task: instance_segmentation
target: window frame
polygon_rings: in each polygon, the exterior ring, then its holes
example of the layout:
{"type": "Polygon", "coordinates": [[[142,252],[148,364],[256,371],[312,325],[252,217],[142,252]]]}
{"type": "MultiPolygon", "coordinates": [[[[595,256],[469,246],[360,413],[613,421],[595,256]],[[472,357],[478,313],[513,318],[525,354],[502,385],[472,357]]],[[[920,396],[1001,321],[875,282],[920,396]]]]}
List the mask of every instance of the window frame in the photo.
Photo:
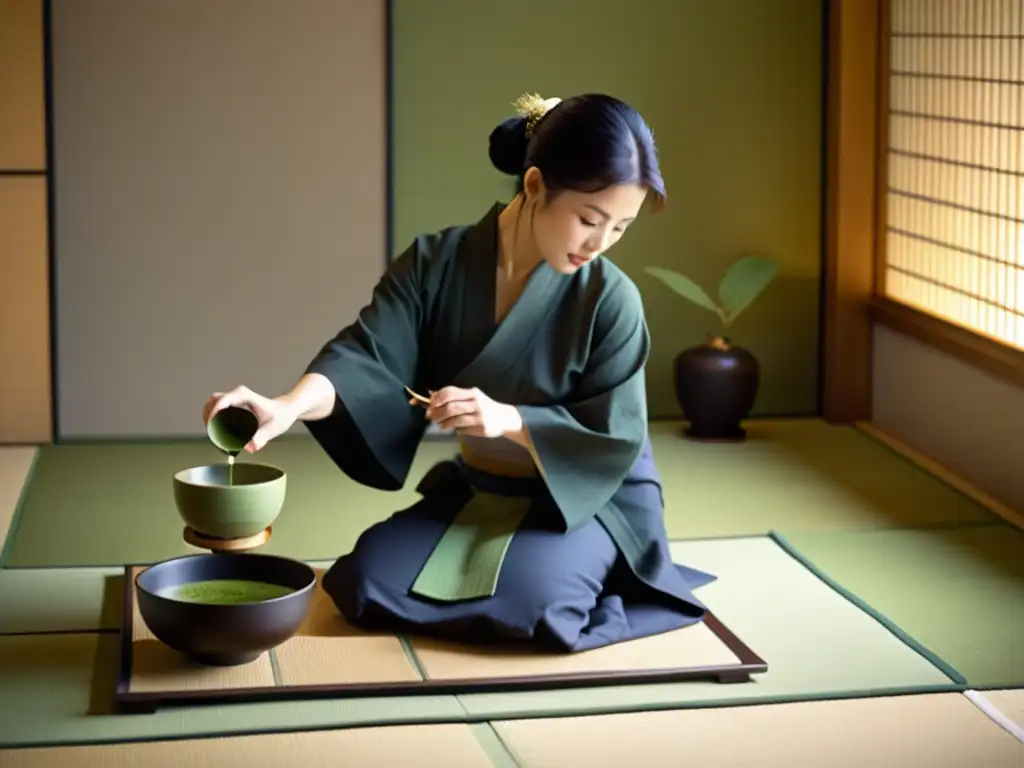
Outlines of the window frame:
{"type": "Polygon", "coordinates": [[[1024,351],[955,323],[905,304],[886,295],[884,281],[886,266],[887,193],[888,179],[889,77],[891,0],[878,0],[878,42],[877,46],[878,76],[876,88],[877,98],[877,155],[875,167],[876,189],[876,242],[874,268],[874,284],[870,312],[873,321],[1005,380],[1024,386],[1024,351]]]}
{"type": "Polygon", "coordinates": [[[821,417],[830,423],[843,424],[872,421],[873,337],[877,326],[888,328],[996,377],[1024,388],[1024,351],[886,297],[881,283],[885,270],[886,203],[889,106],[889,44],[891,0],[828,0],[825,6],[825,164],[823,254],[821,373],[821,417]]]}

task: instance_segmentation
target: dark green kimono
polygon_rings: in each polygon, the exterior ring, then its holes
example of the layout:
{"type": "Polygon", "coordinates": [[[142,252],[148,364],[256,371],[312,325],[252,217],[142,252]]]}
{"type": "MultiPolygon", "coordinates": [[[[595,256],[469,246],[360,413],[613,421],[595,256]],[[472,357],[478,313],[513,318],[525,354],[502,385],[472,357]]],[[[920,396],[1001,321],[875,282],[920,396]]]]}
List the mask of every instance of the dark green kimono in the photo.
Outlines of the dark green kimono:
{"type": "Polygon", "coordinates": [[[456,458],[434,467],[418,486],[422,501],[365,531],[352,552],[340,558],[325,576],[324,586],[346,618],[355,623],[384,622],[460,634],[531,638],[576,651],[699,622],[706,610],[692,592],[715,577],[671,563],[663,520],[661,490],[648,439],[644,368],[651,348],[641,298],[635,284],[611,262],[601,257],[571,275],[561,275],[542,263],[531,275],[519,299],[499,324],[494,319],[499,204],[474,225],[454,227],[418,238],[390,267],[356,321],[327,343],[306,370],[327,376],[339,396],[333,416],[307,426],[337,466],[357,481],[384,490],[402,489],[427,424],[421,407],[410,407],[404,385],[422,392],[453,386],[478,388],[496,401],[519,407],[542,473],[535,480],[488,476],[456,458]],[[474,568],[497,571],[483,580],[474,568]]]}

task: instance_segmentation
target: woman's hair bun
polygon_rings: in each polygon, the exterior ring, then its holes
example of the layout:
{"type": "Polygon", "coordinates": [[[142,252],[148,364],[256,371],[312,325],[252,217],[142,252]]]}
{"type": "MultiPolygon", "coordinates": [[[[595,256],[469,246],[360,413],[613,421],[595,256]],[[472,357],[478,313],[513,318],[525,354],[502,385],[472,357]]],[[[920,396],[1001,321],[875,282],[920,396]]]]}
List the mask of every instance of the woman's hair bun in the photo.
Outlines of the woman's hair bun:
{"type": "Polygon", "coordinates": [[[491,133],[489,139],[489,156],[492,163],[498,170],[505,174],[517,176],[523,172],[526,161],[528,142],[526,133],[527,121],[526,116],[515,116],[502,121],[491,133]]]}

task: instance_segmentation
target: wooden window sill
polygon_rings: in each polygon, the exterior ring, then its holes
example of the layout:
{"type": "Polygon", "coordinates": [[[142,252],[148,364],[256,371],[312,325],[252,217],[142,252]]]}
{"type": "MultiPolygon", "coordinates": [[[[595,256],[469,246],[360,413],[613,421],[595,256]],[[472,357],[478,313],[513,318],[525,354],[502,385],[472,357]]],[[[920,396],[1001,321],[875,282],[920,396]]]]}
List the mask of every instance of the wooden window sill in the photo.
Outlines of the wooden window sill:
{"type": "Polygon", "coordinates": [[[874,321],[987,372],[994,376],[1024,388],[1024,352],[899,303],[876,296],[871,302],[871,316],[874,321]]]}

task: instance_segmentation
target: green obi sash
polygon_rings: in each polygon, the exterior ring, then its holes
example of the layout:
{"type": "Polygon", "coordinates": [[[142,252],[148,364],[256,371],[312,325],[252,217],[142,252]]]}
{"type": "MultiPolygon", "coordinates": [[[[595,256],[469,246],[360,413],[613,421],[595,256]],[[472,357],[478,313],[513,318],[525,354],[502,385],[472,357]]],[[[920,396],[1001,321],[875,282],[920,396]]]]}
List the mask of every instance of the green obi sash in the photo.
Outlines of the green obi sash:
{"type": "Polygon", "coordinates": [[[462,508],[440,539],[414,582],[411,591],[420,596],[440,601],[452,602],[494,596],[502,565],[513,537],[534,503],[529,497],[500,496],[474,489],[462,508]]]}

